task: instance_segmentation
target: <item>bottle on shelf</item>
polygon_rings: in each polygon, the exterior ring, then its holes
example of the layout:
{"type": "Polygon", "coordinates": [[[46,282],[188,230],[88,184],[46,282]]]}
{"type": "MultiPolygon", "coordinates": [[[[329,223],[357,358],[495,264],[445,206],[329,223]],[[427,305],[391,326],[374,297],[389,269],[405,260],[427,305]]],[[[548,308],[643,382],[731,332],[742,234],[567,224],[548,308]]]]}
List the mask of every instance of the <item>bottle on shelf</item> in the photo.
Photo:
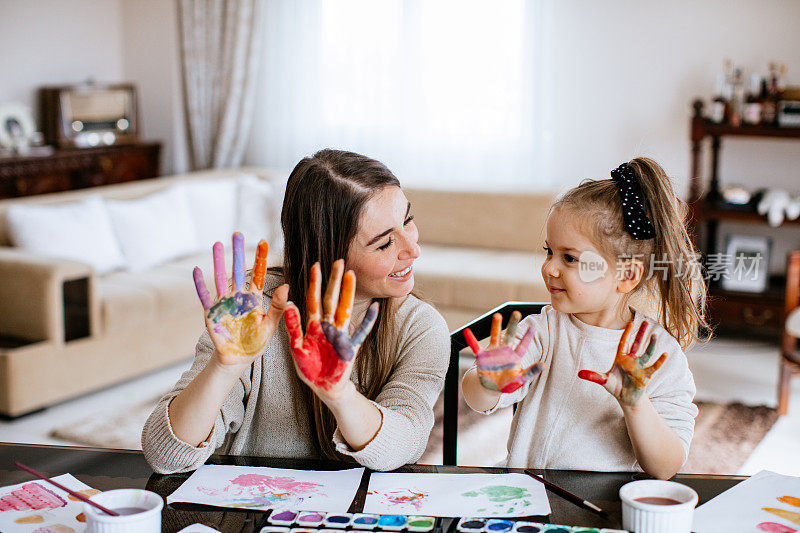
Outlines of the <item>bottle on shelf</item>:
{"type": "Polygon", "coordinates": [[[710,116],[709,118],[712,122],[720,124],[726,121],[728,102],[727,98],[725,97],[726,89],[726,77],[724,73],[717,74],[715,89],[715,95],[711,103],[710,116]]]}
{"type": "Polygon", "coordinates": [[[745,101],[743,120],[746,124],[753,125],[757,125],[761,122],[762,116],[762,103],[760,97],[762,77],[758,74],[754,73],[751,76],[749,89],[745,101]]]}
{"type": "Polygon", "coordinates": [[[777,113],[779,97],[778,84],[779,86],[779,67],[773,62],[769,62],[769,73],[766,82],[766,94],[763,96],[763,86],[762,91],[763,102],[762,105],[762,123],[769,125],[775,125],[777,121],[777,113]]]}
{"type": "Polygon", "coordinates": [[[732,84],[732,88],[733,94],[730,103],[729,123],[735,127],[741,126],[742,122],[743,110],[745,101],[744,90],[744,84],[742,78],[742,69],[738,67],[734,69],[732,84]]]}

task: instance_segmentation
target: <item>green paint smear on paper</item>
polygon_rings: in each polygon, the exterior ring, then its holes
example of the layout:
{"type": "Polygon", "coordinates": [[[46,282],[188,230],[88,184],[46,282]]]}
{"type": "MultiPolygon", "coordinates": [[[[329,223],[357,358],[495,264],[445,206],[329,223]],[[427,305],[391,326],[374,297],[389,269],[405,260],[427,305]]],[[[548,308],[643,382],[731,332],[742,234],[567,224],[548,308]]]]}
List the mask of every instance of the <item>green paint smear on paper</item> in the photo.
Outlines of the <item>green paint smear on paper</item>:
{"type": "Polygon", "coordinates": [[[478,491],[473,491],[462,493],[462,496],[467,497],[477,497],[484,494],[491,502],[504,502],[531,496],[526,489],[508,486],[488,486],[482,488],[478,491]]]}

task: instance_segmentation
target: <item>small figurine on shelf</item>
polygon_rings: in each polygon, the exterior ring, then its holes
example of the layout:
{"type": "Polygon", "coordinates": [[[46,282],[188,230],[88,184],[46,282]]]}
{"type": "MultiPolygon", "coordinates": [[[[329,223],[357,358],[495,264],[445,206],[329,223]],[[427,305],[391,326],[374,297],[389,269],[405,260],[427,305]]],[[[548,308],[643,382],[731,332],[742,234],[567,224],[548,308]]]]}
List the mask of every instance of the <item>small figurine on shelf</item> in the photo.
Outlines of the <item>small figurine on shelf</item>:
{"type": "Polygon", "coordinates": [[[800,217],[800,199],[796,196],[792,197],[787,191],[780,189],[767,189],[758,203],[757,210],[760,215],[767,215],[769,226],[778,227],[783,223],[784,219],[794,220],[800,217]]]}

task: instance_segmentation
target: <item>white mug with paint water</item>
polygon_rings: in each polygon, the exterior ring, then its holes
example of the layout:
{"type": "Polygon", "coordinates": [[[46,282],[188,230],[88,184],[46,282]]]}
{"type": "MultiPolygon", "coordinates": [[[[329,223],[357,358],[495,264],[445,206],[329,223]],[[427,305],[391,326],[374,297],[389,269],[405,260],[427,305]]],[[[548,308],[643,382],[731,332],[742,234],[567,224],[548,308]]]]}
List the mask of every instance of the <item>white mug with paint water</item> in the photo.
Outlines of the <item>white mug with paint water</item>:
{"type": "Polygon", "coordinates": [[[641,480],[628,483],[621,488],[619,494],[622,502],[623,528],[636,533],[690,533],[692,524],[694,509],[698,502],[698,495],[693,489],[676,482],[657,480],[641,480]]]}
{"type": "Polygon", "coordinates": [[[119,512],[121,516],[111,516],[89,504],[84,502],[84,513],[87,524],[86,533],[159,533],[161,529],[161,513],[163,506],[163,499],[157,494],[149,491],[138,489],[118,489],[98,493],[89,499],[113,511],[119,512]]]}

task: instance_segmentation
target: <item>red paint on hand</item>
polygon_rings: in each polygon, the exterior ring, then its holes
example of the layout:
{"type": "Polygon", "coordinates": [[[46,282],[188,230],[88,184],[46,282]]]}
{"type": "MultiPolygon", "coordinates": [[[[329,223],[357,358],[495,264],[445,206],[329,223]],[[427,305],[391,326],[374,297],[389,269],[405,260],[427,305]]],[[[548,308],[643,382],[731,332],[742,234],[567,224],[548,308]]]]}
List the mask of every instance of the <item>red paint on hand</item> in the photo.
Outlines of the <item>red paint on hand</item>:
{"type": "Polygon", "coordinates": [[[587,370],[581,370],[578,374],[579,378],[593,382],[602,385],[606,384],[607,378],[605,375],[593,371],[587,370]]]}
{"type": "Polygon", "coordinates": [[[307,333],[304,337],[300,323],[299,312],[295,306],[289,305],[284,314],[285,321],[289,332],[291,349],[298,367],[304,376],[316,386],[327,389],[339,381],[347,366],[347,362],[342,360],[328,341],[323,332],[319,320],[314,320],[309,323],[307,333]]]}

